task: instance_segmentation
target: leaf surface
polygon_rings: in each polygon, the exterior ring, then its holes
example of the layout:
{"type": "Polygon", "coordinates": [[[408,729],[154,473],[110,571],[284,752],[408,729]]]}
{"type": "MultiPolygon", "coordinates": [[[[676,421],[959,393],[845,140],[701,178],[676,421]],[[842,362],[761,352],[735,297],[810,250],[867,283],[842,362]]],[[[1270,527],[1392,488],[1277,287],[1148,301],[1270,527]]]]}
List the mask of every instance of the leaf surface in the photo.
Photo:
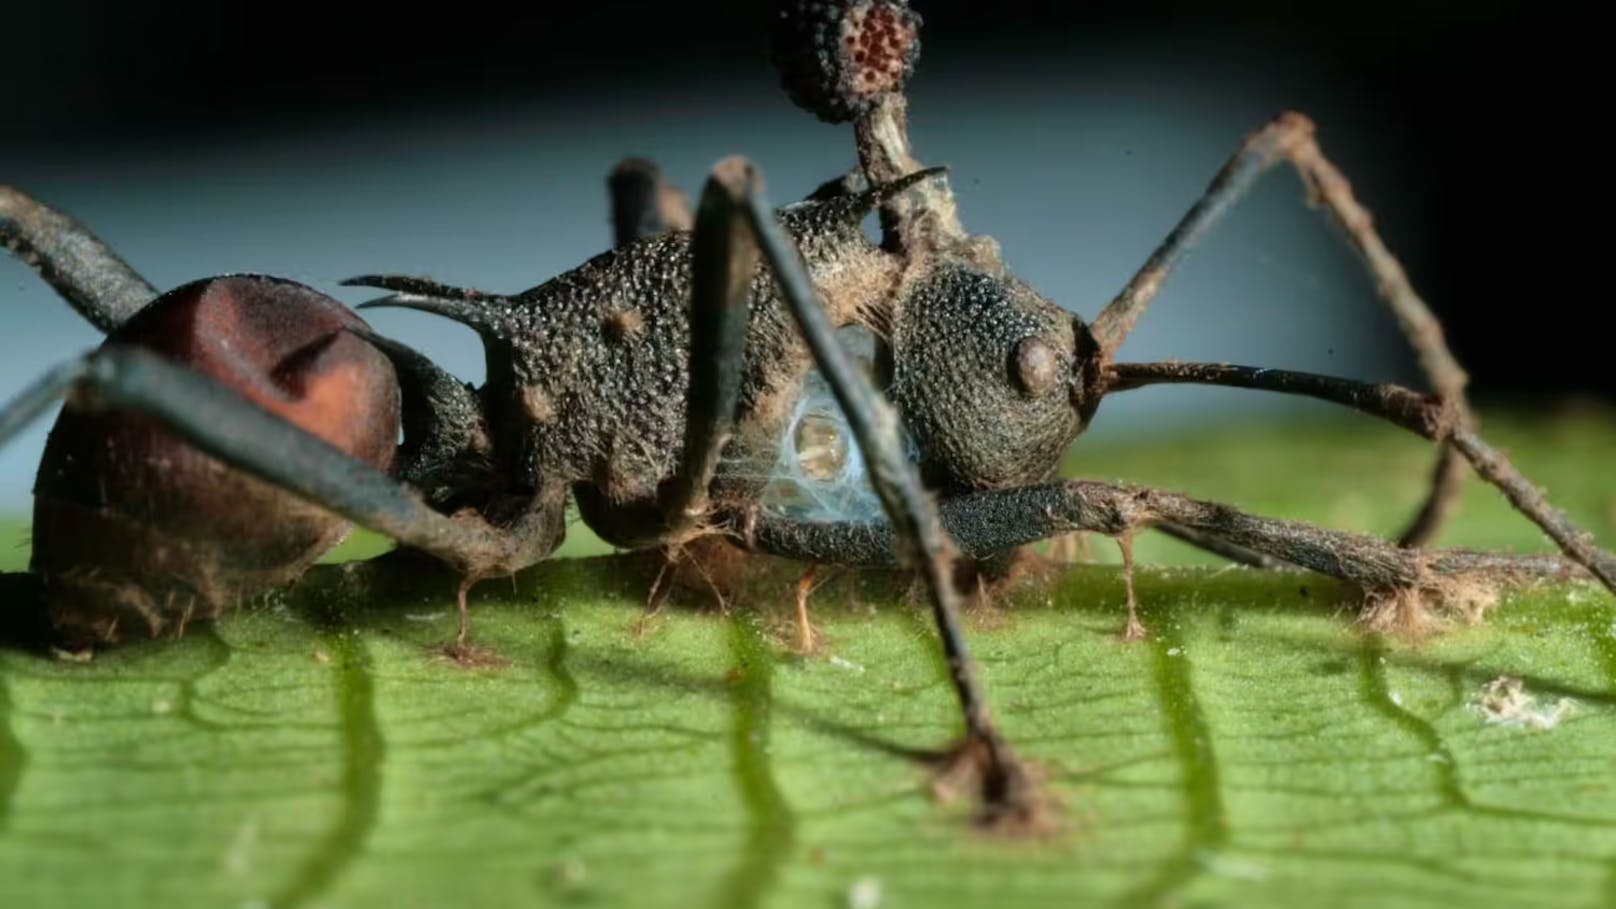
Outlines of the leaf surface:
{"type": "MultiPolygon", "coordinates": [[[[1142,569],[1138,587],[1151,641],[1120,643],[1122,581],[1113,566],[1082,566],[1014,593],[972,619],[972,638],[1004,730],[1060,802],[1060,832],[1041,840],[1000,840],[970,829],[967,804],[935,801],[930,770],[910,754],[950,743],[958,723],[927,617],[884,577],[843,577],[815,595],[815,621],[830,640],[825,654],[802,658],[787,650],[790,577],[727,613],[687,605],[643,619],[644,564],[618,557],[552,561],[511,584],[483,584],[472,629],[507,665],[467,671],[433,655],[453,631],[452,588],[360,569],[324,566],[300,589],[173,640],[122,647],[82,665],[0,650],[0,903],[9,906],[401,906],[497,905],[772,906],[1370,905],[1609,905],[1616,891],[1616,602],[1583,584],[1513,592],[1486,623],[1416,644],[1364,635],[1352,623],[1347,595],[1318,577],[1183,565],[1142,569]],[[1528,712],[1502,715],[1482,708],[1489,682],[1519,678],[1528,712]]],[[[1430,450],[1355,424],[1322,423],[1302,430],[1259,429],[1076,453],[1083,474],[1166,484],[1268,512],[1389,531],[1416,500],[1430,450]]],[[[1616,538],[1609,420],[1506,421],[1488,429],[1597,537],[1616,538]]],[[[1542,549],[1542,540],[1493,493],[1476,486],[1448,542],[1542,549]]],[[[1199,561],[1172,543],[1150,544],[1153,561],[1199,561]]]]}

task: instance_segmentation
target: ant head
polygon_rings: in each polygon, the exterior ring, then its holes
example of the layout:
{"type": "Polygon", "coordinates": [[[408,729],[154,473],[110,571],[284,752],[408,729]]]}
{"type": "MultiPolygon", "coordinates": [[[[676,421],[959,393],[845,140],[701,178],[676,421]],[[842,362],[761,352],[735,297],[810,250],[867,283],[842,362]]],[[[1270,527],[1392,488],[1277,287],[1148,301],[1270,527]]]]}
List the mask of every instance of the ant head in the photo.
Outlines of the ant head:
{"type": "Polygon", "coordinates": [[[950,490],[999,487],[1043,481],[1052,473],[1069,444],[1085,426],[1098,400],[1093,379],[1098,363],[1087,326],[1013,276],[958,262],[945,262],[930,269],[905,292],[892,336],[894,369],[890,395],[903,414],[923,456],[922,467],[931,485],[950,490]]]}

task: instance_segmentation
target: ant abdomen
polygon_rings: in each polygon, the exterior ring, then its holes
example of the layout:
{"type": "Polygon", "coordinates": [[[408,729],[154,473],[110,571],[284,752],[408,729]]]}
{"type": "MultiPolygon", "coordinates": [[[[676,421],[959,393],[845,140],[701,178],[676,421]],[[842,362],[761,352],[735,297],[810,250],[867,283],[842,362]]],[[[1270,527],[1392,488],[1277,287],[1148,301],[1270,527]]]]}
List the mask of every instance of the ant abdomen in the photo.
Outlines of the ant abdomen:
{"type": "MultiPolygon", "coordinates": [[[[95,401],[79,399],[64,408],[49,437],[36,481],[32,568],[46,584],[52,622],[64,644],[77,645],[183,629],[188,619],[215,616],[222,608],[295,578],[348,533],[348,522],[207,456],[139,413],[95,407],[95,401]]],[[[361,461],[385,471],[392,463],[398,440],[400,393],[392,365],[383,354],[348,330],[365,324],[341,303],[300,284],[268,277],[239,275],[198,280],[160,296],[108,336],[106,346],[140,346],[185,364],[361,461]]]]}

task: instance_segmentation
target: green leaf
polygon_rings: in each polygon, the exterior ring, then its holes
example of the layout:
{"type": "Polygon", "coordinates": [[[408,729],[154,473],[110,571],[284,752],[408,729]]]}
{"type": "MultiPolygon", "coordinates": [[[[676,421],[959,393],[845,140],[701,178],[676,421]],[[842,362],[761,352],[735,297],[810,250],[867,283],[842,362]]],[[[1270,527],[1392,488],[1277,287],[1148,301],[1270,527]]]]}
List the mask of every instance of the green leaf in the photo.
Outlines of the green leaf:
{"type": "MultiPolygon", "coordinates": [[[[1590,586],[1542,587],[1510,594],[1488,622],[1417,644],[1366,636],[1353,626],[1346,595],[1322,578],[1184,565],[1142,569],[1138,587],[1151,641],[1120,642],[1122,583],[1113,566],[1084,566],[1022,589],[972,619],[972,638],[1003,728],[1060,803],[1061,830],[1047,839],[999,839],[971,829],[968,804],[936,802],[929,769],[905,755],[950,743],[958,723],[928,619],[883,576],[844,575],[815,594],[814,618],[830,642],[826,655],[799,658],[787,649],[792,570],[771,565],[727,615],[695,604],[643,619],[647,562],[614,557],[552,561],[512,583],[486,582],[473,612],[473,637],[509,663],[468,671],[433,655],[454,630],[452,583],[433,571],[322,566],[296,591],[174,640],[120,647],[83,666],[18,651],[0,652],[0,904],[8,906],[423,906],[478,905],[788,906],[1359,905],[1610,905],[1616,890],[1616,602],[1590,586]]],[[[1386,532],[1417,502],[1431,451],[1357,422],[1208,432],[1136,447],[1078,447],[1073,472],[1170,485],[1260,510],[1386,532]]],[[[1616,539],[1615,429],[1588,417],[1488,422],[1488,430],[1597,537],[1616,539]]],[[[1488,490],[1475,486],[1448,542],[1542,549],[1537,533],[1488,490]]],[[[1200,561],[1165,541],[1143,549],[1155,561],[1200,561]]]]}

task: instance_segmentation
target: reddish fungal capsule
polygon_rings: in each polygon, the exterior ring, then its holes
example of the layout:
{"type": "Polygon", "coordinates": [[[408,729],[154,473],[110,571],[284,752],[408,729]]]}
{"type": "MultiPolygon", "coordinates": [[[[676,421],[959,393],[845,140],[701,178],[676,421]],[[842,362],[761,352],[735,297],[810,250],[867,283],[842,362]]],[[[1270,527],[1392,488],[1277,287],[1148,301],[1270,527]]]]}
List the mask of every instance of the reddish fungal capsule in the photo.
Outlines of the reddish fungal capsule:
{"type": "MultiPolygon", "coordinates": [[[[65,644],[80,646],[139,634],[180,633],[191,618],[210,618],[238,601],[294,579],[349,532],[348,522],[224,464],[164,430],[151,418],[125,411],[76,407],[70,401],[51,431],[36,481],[32,566],[45,583],[51,622],[65,644]]],[[[391,467],[399,431],[400,392],[392,365],[382,353],[347,330],[366,324],[339,302],[301,284],[262,276],[228,276],[195,281],[160,296],[110,335],[105,345],[142,347],[189,366],[369,465],[385,471],[391,467]]]]}
{"type": "Polygon", "coordinates": [[[786,0],[780,3],[771,34],[771,55],[781,75],[783,86],[794,103],[828,122],[846,122],[867,113],[883,95],[902,91],[918,61],[920,17],[902,0],[843,0],[839,2],[814,2],[810,0],[786,0]]]}

